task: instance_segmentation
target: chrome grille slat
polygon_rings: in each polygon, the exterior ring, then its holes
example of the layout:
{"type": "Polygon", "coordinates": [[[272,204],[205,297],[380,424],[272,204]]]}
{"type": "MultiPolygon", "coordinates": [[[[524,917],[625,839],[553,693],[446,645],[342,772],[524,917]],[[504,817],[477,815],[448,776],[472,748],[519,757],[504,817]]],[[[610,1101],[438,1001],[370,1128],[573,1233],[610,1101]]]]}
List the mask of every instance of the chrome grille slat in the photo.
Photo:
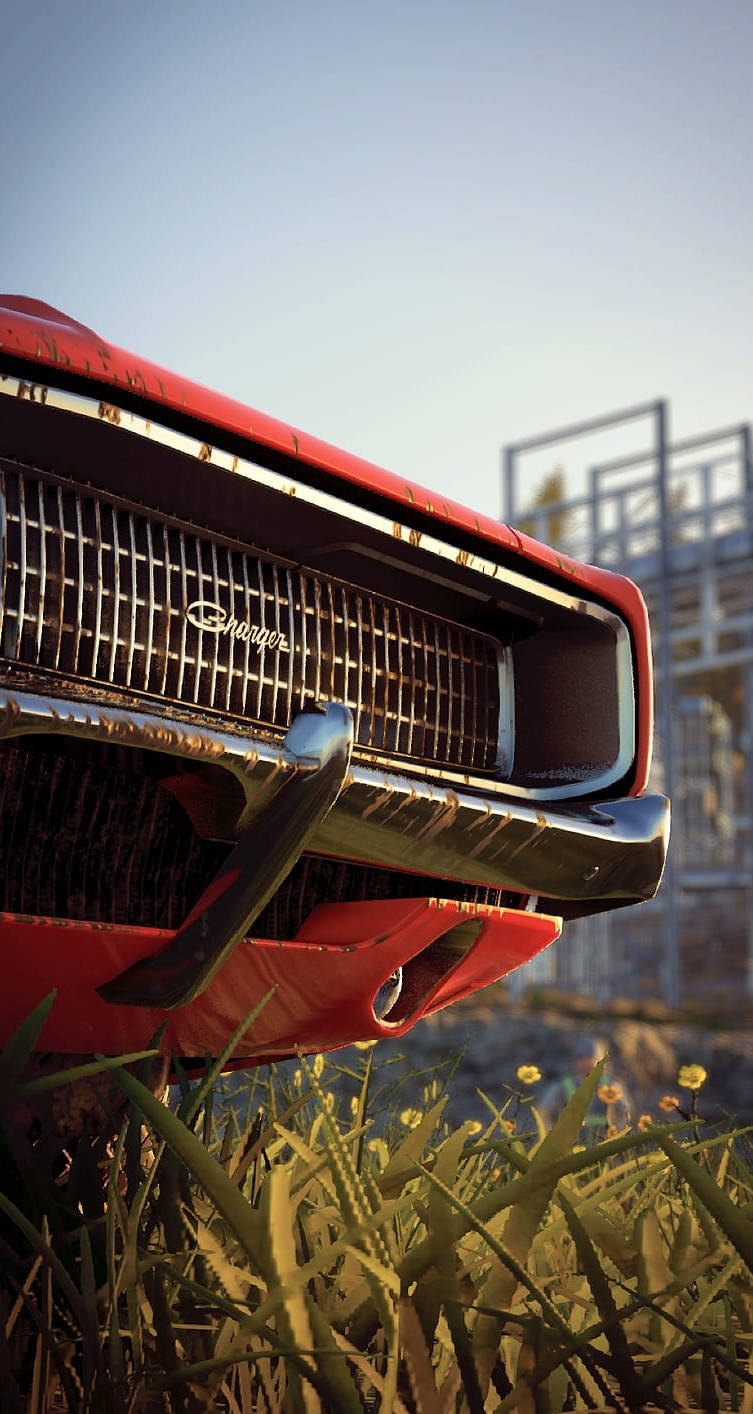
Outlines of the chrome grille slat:
{"type": "Polygon", "coordinates": [[[318,579],[314,581],[314,593],[315,609],[314,614],[316,630],[315,681],[314,694],[314,701],[319,702],[321,695],[322,634],[321,629],[322,616],[321,585],[318,579]]]}
{"type": "MultiPolygon", "coordinates": [[[[260,648],[257,682],[257,691],[255,716],[257,720],[261,719],[262,713],[262,704],[264,681],[265,659],[265,648],[263,643],[260,648]]],[[[261,560],[257,561],[259,595],[259,611],[258,618],[261,626],[265,627],[265,606],[266,602],[263,572],[263,564],[261,560]]]]}
{"type": "Polygon", "coordinates": [[[305,708],[308,685],[309,657],[308,632],[308,605],[306,592],[307,576],[301,573],[299,582],[300,586],[300,611],[301,645],[300,694],[299,705],[301,709],[305,708]]]}
{"type": "Polygon", "coordinates": [[[434,626],[435,650],[435,681],[434,685],[435,701],[435,710],[433,755],[438,758],[439,748],[441,713],[441,660],[439,630],[439,625],[435,621],[434,626]]]}
{"type": "MultiPolygon", "coordinates": [[[[278,720],[278,702],[280,683],[280,653],[272,652],[274,678],[273,676],[271,716],[274,721],[278,720]]],[[[277,565],[271,564],[271,574],[273,590],[274,618],[274,630],[279,632],[280,626],[280,596],[279,575],[277,565]]]]}
{"type": "MultiPolygon", "coordinates": [[[[184,611],[181,615],[181,630],[178,660],[178,678],[176,692],[178,699],[183,697],[183,685],[185,673],[187,633],[188,622],[184,611]]],[[[179,536],[179,544],[181,575],[181,583],[182,605],[184,609],[189,604],[187,563],[185,549],[185,539],[182,532],[179,536]]]]}
{"type": "MultiPolygon", "coordinates": [[[[193,661],[194,667],[193,701],[198,704],[201,674],[203,663],[203,639],[204,633],[202,628],[197,628],[197,642],[193,661]]],[[[194,538],[194,547],[196,562],[196,599],[200,601],[204,599],[203,584],[202,542],[198,538],[194,538]]]]}
{"type": "Polygon", "coordinates": [[[27,576],[27,565],[26,560],[27,538],[23,528],[26,515],[25,508],[25,485],[24,478],[19,479],[19,519],[21,532],[19,536],[20,546],[19,552],[20,558],[19,564],[20,582],[19,597],[16,621],[16,656],[20,658],[25,612],[27,576]]]}
{"type": "Polygon", "coordinates": [[[115,664],[119,633],[119,621],[121,596],[120,587],[120,548],[117,524],[117,507],[110,505],[112,528],[112,543],[110,547],[113,557],[114,576],[113,581],[113,613],[111,633],[110,658],[108,677],[110,682],[114,682],[115,670],[115,664]]]}
{"type": "Polygon", "coordinates": [[[138,595],[138,566],[134,518],[132,513],[128,513],[128,539],[130,556],[129,569],[131,578],[130,591],[130,629],[127,645],[127,679],[130,684],[133,680],[133,661],[137,643],[137,636],[136,629],[137,625],[138,595]]]}
{"type": "Polygon", "coordinates": [[[4,464],[0,469],[0,543],[2,547],[0,626],[4,655],[24,666],[81,677],[90,681],[249,718],[271,727],[286,728],[298,710],[315,700],[343,700],[353,709],[357,747],[466,769],[493,770],[498,757],[499,647],[484,634],[310,570],[281,565],[231,541],[43,472],[4,464]],[[199,599],[222,610],[219,629],[185,610],[199,599]],[[285,636],[286,645],[267,641],[271,633],[285,636]]]}
{"type": "Polygon", "coordinates": [[[150,677],[152,664],[152,651],[154,635],[155,597],[156,588],[155,581],[155,563],[153,543],[152,524],[151,519],[146,519],[145,525],[147,552],[147,582],[146,586],[147,608],[147,631],[144,652],[144,667],[143,680],[144,690],[149,690],[150,677]]]}
{"type": "MultiPolygon", "coordinates": [[[[249,674],[250,662],[250,643],[247,639],[244,646],[245,653],[243,675],[241,687],[241,710],[247,712],[247,686],[250,680],[249,674]]],[[[251,602],[251,593],[248,572],[248,562],[246,556],[242,556],[243,589],[245,597],[244,601],[248,606],[251,602]]]]}
{"type": "Polygon", "coordinates": [[[44,611],[46,580],[46,530],[43,499],[44,488],[42,482],[37,482],[39,549],[39,574],[36,637],[36,653],[40,655],[44,620],[44,611]]]}
{"type": "Polygon", "coordinates": [[[355,596],[357,635],[356,674],[356,694],[357,702],[354,726],[355,741],[360,741],[363,715],[364,693],[363,681],[364,641],[363,604],[362,596],[356,592],[355,596]]]}
{"type": "MultiPolygon", "coordinates": [[[[211,542],[212,579],[215,602],[220,602],[220,591],[217,558],[217,547],[215,542],[211,542]]],[[[213,653],[211,657],[210,686],[209,692],[210,700],[214,702],[216,698],[216,688],[219,660],[219,654],[213,653]]],[[[230,655],[232,664],[232,652],[235,640],[230,636],[230,655]]]]}
{"type": "MultiPolygon", "coordinates": [[[[98,498],[94,504],[95,525],[97,548],[97,567],[91,675],[96,678],[98,674],[98,665],[101,640],[103,601],[103,540],[101,526],[101,508],[98,498]]],[[[62,487],[57,487],[61,548],[61,575],[64,581],[65,567],[64,514],[62,496],[62,487]]],[[[54,667],[58,667],[63,634],[63,593],[60,593],[60,617],[58,651],[54,667]]]]}
{"type": "MultiPolygon", "coordinates": [[[[76,622],[74,633],[73,672],[79,671],[79,659],[81,638],[83,627],[83,601],[85,580],[84,561],[84,534],[82,520],[81,499],[77,496],[76,503],[77,552],[78,573],[76,622]]],[[[40,505],[43,505],[43,487],[40,481],[40,505]]]]}
{"type": "Polygon", "coordinates": [[[294,593],[292,576],[289,568],[286,572],[286,585],[288,601],[288,638],[290,649],[288,656],[287,694],[287,706],[286,710],[287,720],[292,721],[294,713],[293,708],[294,675],[296,642],[294,604],[294,593]]]}
{"type": "MultiPolygon", "coordinates": [[[[232,638],[230,646],[230,656],[227,668],[224,707],[228,713],[231,708],[232,694],[234,678],[237,670],[235,664],[235,653],[236,641],[232,638]]],[[[236,586],[233,571],[231,549],[225,546],[225,556],[227,564],[227,575],[228,597],[232,610],[233,615],[236,615],[236,586]]]]}
{"type": "Polygon", "coordinates": [[[421,637],[423,658],[423,709],[421,715],[423,726],[418,754],[425,755],[428,723],[429,697],[429,659],[427,627],[424,617],[420,616],[421,637]]]}
{"type": "Polygon", "coordinates": [[[163,608],[165,631],[165,636],[162,651],[162,672],[158,690],[162,696],[166,691],[168,671],[170,663],[171,615],[170,609],[171,593],[171,574],[174,568],[170,561],[169,554],[168,528],[164,524],[159,523],[162,540],[162,551],[161,570],[164,576],[164,601],[163,608]]]}
{"type": "Polygon", "coordinates": [[[332,582],[328,580],[326,584],[329,607],[330,647],[330,680],[328,696],[328,700],[333,700],[337,697],[336,680],[336,615],[332,582]]]}

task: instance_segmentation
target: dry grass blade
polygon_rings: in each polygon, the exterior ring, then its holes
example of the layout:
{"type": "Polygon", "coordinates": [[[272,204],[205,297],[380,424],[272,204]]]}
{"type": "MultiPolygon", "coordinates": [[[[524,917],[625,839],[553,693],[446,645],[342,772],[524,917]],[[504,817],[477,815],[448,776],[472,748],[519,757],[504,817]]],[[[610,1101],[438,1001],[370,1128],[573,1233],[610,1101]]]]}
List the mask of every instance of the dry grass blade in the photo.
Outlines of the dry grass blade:
{"type": "Polygon", "coordinates": [[[430,1357],[419,1318],[411,1299],[406,1296],[400,1299],[399,1312],[400,1345],[417,1414],[442,1414],[439,1396],[430,1357]]]}
{"type": "MultiPolygon", "coordinates": [[[[314,1341],[307,1305],[299,1281],[293,1232],[293,1215],[290,1199],[288,1174],[277,1166],[270,1173],[264,1189],[264,1214],[267,1226],[267,1238],[270,1272],[281,1292],[281,1307],[278,1319],[284,1340],[302,1351],[311,1348],[314,1341]]],[[[294,1368],[291,1372],[291,1405],[294,1414],[301,1408],[307,1414],[321,1414],[320,1400],[310,1381],[300,1379],[299,1371],[294,1368]]]]}
{"type": "Polygon", "coordinates": [[[742,1214],[740,1210],[716,1183],[706,1169],[702,1168],[692,1156],[666,1134],[659,1142],[676,1169],[686,1180],[704,1207],[732,1243],[749,1270],[753,1273],[753,1222],[742,1214]]]}
{"type": "Polygon", "coordinates": [[[117,1080],[130,1099],[136,1103],[156,1131],[166,1142],[211,1200],[235,1234],[256,1271],[264,1272],[263,1249],[263,1222],[258,1212],[252,1208],[218,1162],[209,1155],[200,1140],[145,1087],[128,1072],[116,1070],[117,1080]]]}
{"type": "Polygon", "coordinates": [[[631,1410],[640,1410],[643,1406],[640,1389],[640,1379],[630,1354],[628,1343],[617,1306],[612,1295],[609,1284],[585,1229],[574,1209],[561,1191],[557,1197],[570,1228],[580,1262],[586,1274],[596,1306],[603,1323],[611,1356],[611,1369],[614,1376],[619,1382],[621,1392],[631,1410]]]}
{"type": "Polygon", "coordinates": [[[337,1346],[347,1357],[348,1361],[360,1373],[363,1392],[367,1395],[369,1388],[373,1388],[381,1397],[381,1408],[385,1414],[412,1414],[397,1393],[388,1394],[385,1380],[374,1367],[374,1357],[367,1357],[362,1354],[338,1331],[332,1330],[333,1339],[337,1346]]]}
{"type": "MultiPolygon", "coordinates": [[[[465,1204],[433,1174],[424,1171],[429,1181],[440,1189],[449,1204],[457,1209],[467,1220],[470,1228],[478,1232],[503,1267],[511,1273],[516,1285],[522,1285],[536,1302],[561,1341],[573,1351],[580,1343],[547,1296],[535,1283],[516,1256],[477,1219],[469,1206],[465,1204]]],[[[485,1286],[484,1293],[485,1301],[483,1307],[478,1303],[474,1303],[481,1314],[498,1324],[501,1331],[510,1320],[509,1312],[487,1304],[487,1290],[485,1286]]],[[[600,1378],[589,1357],[589,1351],[578,1351],[596,1383],[600,1384],[600,1378]]],[[[518,1387],[508,1399],[504,1401],[501,1408],[513,1408],[519,1396],[518,1387]]],[[[585,1395],[577,1373],[573,1372],[571,1376],[576,1387],[585,1395]]],[[[528,1323],[517,1317],[518,1321],[524,1328],[528,1323]]],[[[565,1350],[562,1359],[569,1353],[565,1350]]]]}

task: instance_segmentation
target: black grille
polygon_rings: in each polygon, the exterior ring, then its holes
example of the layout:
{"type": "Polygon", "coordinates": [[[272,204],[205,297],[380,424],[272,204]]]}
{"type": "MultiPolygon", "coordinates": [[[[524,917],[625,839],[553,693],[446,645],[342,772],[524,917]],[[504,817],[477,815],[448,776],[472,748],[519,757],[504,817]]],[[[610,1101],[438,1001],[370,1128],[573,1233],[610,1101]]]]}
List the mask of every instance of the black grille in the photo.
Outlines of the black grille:
{"type": "Polygon", "coordinates": [[[497,763],[500,713],[499,645],[485,635],[298,567],[285,567],[244,548],[57,478],[6,463],[0,467],[1,576],[0,645],[2,656],[17,663],[282,727],[314,700],[346,702],[354,712],[357,744],[370,750],[470,769],[491,771],[497,763]]]}

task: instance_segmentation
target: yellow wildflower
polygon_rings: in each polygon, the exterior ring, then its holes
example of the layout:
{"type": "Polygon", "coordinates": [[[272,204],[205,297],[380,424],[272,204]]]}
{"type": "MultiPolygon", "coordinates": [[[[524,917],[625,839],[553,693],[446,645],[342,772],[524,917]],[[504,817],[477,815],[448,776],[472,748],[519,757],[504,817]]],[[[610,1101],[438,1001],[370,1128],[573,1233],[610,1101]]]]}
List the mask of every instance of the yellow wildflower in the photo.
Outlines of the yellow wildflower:
{"type": "Polygon", "coordinates": [[[316,1080],[320,1078],[324,1069],[324,1057],[322,1053],[317,1053],[313,1059],[312,1068],[312,1072],[316,1080]]]}
{"type": "Polygon", "coordinates": [[[300,1089],[302,1085],[302,1072],[300,1068],[297,1068],[293,1073],[292,1080],[295,1088],[300,1089]]]}
{"type": "Polygon", "coordinates": [[[466,1127],[466,1131],[469,1136],[473,1136],[479,1134],[482,1130],[482,1123],[476,1120],[468,1121],[466,1127]]]}
{"type": "Polygon", "coordinates": [[[680,1067],[677,1076],[677,1082],[682,1088],[686,1088],[692,1091],[698,1091],[707,1079],[707,1072],[701,1065],[695,1064],[680,1067]]]}
{"type": "Polygon", "coordinates": [[[501,1128],[507,1133],[512,1135],[515,1131],[515,1123],[512,1119],[502,1118],[500,1122],[501,1128]]]}
{"type": "Polygon", "coordinates": [[[414,1128],[419,1125],[423,1117],[421,1111],[415,1108],[405,1108],[400,1115],[400,1121],[407,1127],[414,1128]]]}
{"type": "Polygon", "coordinates": [[[361,1050],[366,1050],[371,1048],[376,1045],[376,1040],[364,1040],[362,1041],[358,1041],[354,1043],[355,1048],[361,1050]]]}
{"type": "Polygon", "coordinates": [[[359,1106],[359,1102],[358,1097],[354,1096],[350,1100],[350,1110],[353,1117],[357,1116],[359,1106]]]}
{"type": "Polygon", "coordinates": [[[389,1161],[389,1152],[383,1139],[379,1138],[375,1138],[367,1141],[367,1148],[375,1157],[383,1167],[386,1167],[389,1161]]]}
{"type": "Polygon", "coordinates": [[[644,1113],[639,1115],[636,1124],[637,1130],[644,1131],[652,1126],[654,1122],[652,1116],[649,1114],[644,1113]]]}
{"type": "Polygon", "coordinates": [[[658,1105],[661,1110],[665,1112],[670,1112],[678,1108],[680,1104],[680,1098],[676,1095],[667,1093],[659,1100],[658,1105]]]}
{"type": "Polygon", "coordinates": [[[538,1067],[534,1065],[520,1065],[516,1071],[516,1075],[519,1081],[526,1086],[535,1084],[541,1080],[542,1076],[538,1067]]]}
{"type": "Polygon", "coordinates": [[[617,1103],[623,1098],[621,1088],[615,1084],[603,1084],[597,1088],[597,1095],[600,1101],[608,1105],[617,1103]]]}
{"type": "Polygon", "coordinates": [[[325,1109],[329,1114],[333,1113],[335,1106],[335,1096],[331,1091],[326,1094],[324,1098],[325,1109]]]}

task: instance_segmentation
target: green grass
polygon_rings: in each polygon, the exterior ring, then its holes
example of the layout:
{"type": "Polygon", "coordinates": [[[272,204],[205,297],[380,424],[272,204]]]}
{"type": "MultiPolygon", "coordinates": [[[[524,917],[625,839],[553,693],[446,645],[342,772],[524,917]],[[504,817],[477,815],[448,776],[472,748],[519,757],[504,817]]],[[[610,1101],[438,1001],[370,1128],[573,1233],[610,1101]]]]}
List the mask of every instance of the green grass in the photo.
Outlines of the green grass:
{"type": "Polygon", "coordinates": [[[598,1066],[547,1134],[536,1121],[535,1092],[484,1097],[489,1119],[450,1129],[442,1118],[447,1097],[429,1080],[422,1105],[377,1115],[388,1080],[381,1076],[378,1049],[358,1051],[355,1064],[315,1057],[291,1070],[249,1072],[229,1093],[216,1065],[167,1108],[128,1070],[116,1069],[129,1107],[110,1144],[88,1137],[51,1169],[42,1140],[31,1144],[3,1119],[30,1092],[23,1071],[43,1018],[31,1019],[0,1057],[4,1192],[0,1202],[0,1407],[3,1413],[193,1411],[266,1414],[383,1410],[388,1414],[585,1409],[753,1409],[753,1173],[745,1134],[705,1130],[697,1120],[630,1130],[592,1144],[582,1123],[600,1079],[598,1066]]]}

